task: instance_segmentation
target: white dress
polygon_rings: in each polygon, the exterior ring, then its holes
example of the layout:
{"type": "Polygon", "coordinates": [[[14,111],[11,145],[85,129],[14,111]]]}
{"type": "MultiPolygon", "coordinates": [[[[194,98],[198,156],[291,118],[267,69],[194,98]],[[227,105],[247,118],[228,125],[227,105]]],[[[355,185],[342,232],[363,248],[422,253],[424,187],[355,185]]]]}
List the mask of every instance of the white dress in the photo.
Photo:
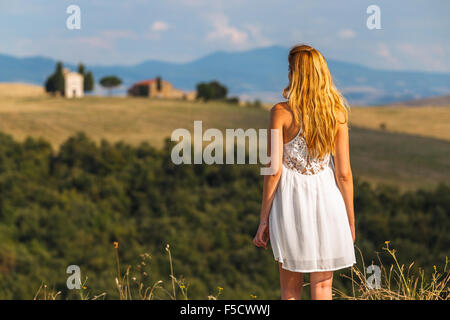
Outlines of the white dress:
{"type": "Polygon", "coordinates": [[[270,241],[275,260],[282,263],[282,268],[290,271],[306,273],[337,270],[351,266],[356,262],[353,242],[345,205],[342,195],[337,185],[334,173],[334,159],[330,153],[322,159],[316,159],[309,156],[305,140],[301,135],[301,128],[296,137],[283,146],[283,153],[282,174],[275,194],[269,218],[270,241]]]}

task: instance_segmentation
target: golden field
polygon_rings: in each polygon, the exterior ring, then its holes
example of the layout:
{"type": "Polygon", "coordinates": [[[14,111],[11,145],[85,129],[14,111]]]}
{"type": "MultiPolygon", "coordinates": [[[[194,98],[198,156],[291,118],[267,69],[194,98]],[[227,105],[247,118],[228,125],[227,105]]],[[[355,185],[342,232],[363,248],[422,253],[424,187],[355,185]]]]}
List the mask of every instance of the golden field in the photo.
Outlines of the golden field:
{"type": "MultiPolygon", "coordinates": [[[[177,128],[193,129],[193,120],[203,120],[203,128],[265,128],[268,124],[268,113],[266,109],[251,108],[215,102],[207,103],[170,100],[154,100],[143,98],[115,97],[89,97],[71,100],[59,97],[51,97],[41,93],[40,87],[24,85],[0,84],[0,131],[11,135],[18,141],[23,141],[27,136],[41,137],[52,143],[55,149],[69,137],[80,131],[84,131],[90,138],[98,142],[103,138],[112,142],[123,141],[135,145],[145,141],[157,147],[161,147],[165,138],[170,137],[171,132],[177,128]]],[[[405,189],[421,187],[432,187],[442,181],[450,181],[450,107],[417,107],[387,106],[385,107],[352,107],[350,115],[351,128],[350,132],[351,158],[354,175],[374,183],[394,183],[405,189]]]]}
{"type": "Polygon", "coordinates": [[[360,107],[355,107],[351,108],[350,119],[351,123],[356,126],[378,130],[384,127],[387,131],[403,133],[428,137],[432,137],[445,140],[450,141],[450,104],[448,107],[432,106],[421,106],[417,107],[401,106],[360,107]]]}
{"type": "Polygon", "coordinates": [[[44,88],[41,86],[34,85],[21,83],[0,83],[0,98],[9,97],[32,97],[41,96],[41,97],[46,95],[44,88]]]}

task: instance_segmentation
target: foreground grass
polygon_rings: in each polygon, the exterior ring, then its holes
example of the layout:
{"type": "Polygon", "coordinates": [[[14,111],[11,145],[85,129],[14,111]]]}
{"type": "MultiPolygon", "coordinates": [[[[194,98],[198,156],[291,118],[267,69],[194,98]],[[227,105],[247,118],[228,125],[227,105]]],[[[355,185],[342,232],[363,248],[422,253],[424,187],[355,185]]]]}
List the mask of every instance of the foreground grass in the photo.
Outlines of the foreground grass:
{"type": "Polygon", "coordinates": [[[450,276],[450,271],[447,270],[448,264],[448,259],[447,257],[442,272],[434,265],[434,270],[428,281],[422,268],[413,269],[414,261],[407,266],[400,264],[397,258],[395,249],[389,248],[389,241],[386,241],[384,249],[395,262],[389,266],[384,266],[382,261],[379,258],[379,283],[375,277],[378,272],[368,266],[372,274],[369,275],[363,261],[361,269],[357,267],[352,267],[352,277],[344,276],[352,282],[352,294],[350,295],[338,290],[334,290],[339,298],[350,300],[450,300],[450,290],[449,286],[450,276]]]}
{"type": "MultiPolygon", "coordinates": [[[[450,272],[448,268],[448,257],[441,272],[435,265],[430,278],[426,277],[424,270],[420,268],[413,268],[414,261],[407,266],[398,262],[395,249],[389,248],[389,241],[386,241],[384,249],[394,261],[390,266],[385,266],[379,257],[379,273],[373,270],[367,269],[361,254],[361,267],[355,266],[351,267],[351,276],[342,275],[352,283],[351,295],[333,287],[333,299],[352,300],[450,300],[450,272]]],[[[170,276],[170,282],[165,284],[163,280],[150,281],[147,271],[152,256],[147,253],[141,254],[141,262],[136,267],[128,266],[125,272],[121,271],[119,255],[119,246],[116,241],[114,244],[117,270],[114,280],[119,300],[189,300],[188,292],[189,286],[189,281],[175,275],[172,257],[169,244],[165,248],[169,258],[170,276]]],[[[49,290],[47,285],[43,284],[36,292],[33,300],[57,300],[61,298],[61,291],[49,290]]],[[[93,296],[87,286],[87,277],[78,291],[78,299],[89,300],[108,299],[108,292],[103,292],[93,296]]],[[[216,292],[204,298],[210,300],[218,300],[224,288],[218,286],[216,292]]],[[[248,299],[257,299],[258,297],[250,293],[248,299]]],[[[303,287],[308,287],[310,283],[305,283],[303,287]]]]}

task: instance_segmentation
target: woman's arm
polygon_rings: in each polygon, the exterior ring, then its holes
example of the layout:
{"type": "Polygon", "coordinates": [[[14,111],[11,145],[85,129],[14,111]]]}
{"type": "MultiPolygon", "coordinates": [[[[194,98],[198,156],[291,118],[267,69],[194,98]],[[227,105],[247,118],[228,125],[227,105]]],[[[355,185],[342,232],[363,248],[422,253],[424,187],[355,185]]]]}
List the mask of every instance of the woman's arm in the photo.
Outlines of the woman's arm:
{"type": "Polygon", "coordinates": [[[281,175],[282,170],[283,142],[283,130],[284,112],[286,112],[282,106],[277,105],[272,108],[270,116],[270,122],[268,138],[268,154],[271,160],[267,167],[274,165],[274,173],[270,175],[265,175],[264,179],[262,201],[260,216],[260,222],[257,233],[254,239],[254,244],[259,247],[261,246],[266,247],[269,239],[268,228],[269,215],[274,197],[281,175]],[[273,154],[272,151],[272,136],[271,129],[277,130],[277,133],[274,137],[273,154]]]}
{"type": "Polygon", "coordinates": [[[353,177],[350,162],[349,147],[349,143],[348,122],[343,123],[345,120],[343,113],[338,118],[338,129],[336,138],[335,155],[335,174],[338,186],[343,197],[352,234],[353,241],[355,241],[355,220],[354,215],[353,192],[353,177]]]}

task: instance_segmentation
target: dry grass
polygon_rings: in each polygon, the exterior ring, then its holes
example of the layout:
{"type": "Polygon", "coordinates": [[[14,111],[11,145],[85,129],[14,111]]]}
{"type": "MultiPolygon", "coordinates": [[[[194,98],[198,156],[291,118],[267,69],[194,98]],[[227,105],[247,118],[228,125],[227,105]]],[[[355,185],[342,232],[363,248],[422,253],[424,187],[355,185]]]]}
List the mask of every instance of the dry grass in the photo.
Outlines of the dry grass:
{"type": "MultiPolygon", "coordinates": [[[[333,287],[334,298],[348,300],[450,300],[450,290],[449,286],[450,276],[450,271],[447,270],[448,258],[441,272],[435,265],[434,270],[429,280],[425,275],[423,269],[413,270],[414,261],[408,267],[398,262],[395,249],[390,248],[387,240],[383,249],[393,258],[394,263],[386,268],[380,259],[380,267],[381,271],[378,285],[372,286],[368,284],[369,276],[366,272],[366,267],[361,253],[362,270],[355,266],[351,268],[351,276],[344,276],[352,285],[351,295],[333,287]]],[[[169,257],[171,285],[164,285],[164,281],[160,280],[152,282],[148,280],[149,276],[147,272],[151,258],[150,254],[146,253],[141,255],[141,261],[136,267],[128,266],[125,272],[121,273],[119,258],[119,247],[117,242],[114,243],[117,271],[117,275],[114,279],[120,300],[189,300],[188,293],[188,280],[175,277],[171,253],[169,245],[165,246],[169,257]]],[[[44,283],[35,294],[34,300],[58,300],[61,296],[61,291],[49,290],[44,283]]],[[[85,281],[79,291],[79,299],[84,300],[107,299],[107,292],[91,297],[85,281]]],[[[207,300],[218,300],[224,288],[217,286],[217,294],[208,296],[207,300]]],[[[253,294],[249,294],[250,299],[258,299],[253,294]]],[[[306,283],[304,287],[310,285],[306,283]]]]}
{"type": "Polygon", "coordinates": [[[7,97],[43,97],[46,95],[43,87],[35,85],[30,84],[18,83],[0,83],[0,97],[4,98],[7,97]]]}
{"type": "MultiPolygon", "coordinates": [[[[145,141],[156,147],[161,147],[165,138],[169,137],[175,128],[185,128],[192,130],[194,120],[202,120],[204,128],[214,127],[223,130],[227,128],[267,128],[269,115],[266,108],[248,108],[222,103],[207,103],[120,97],[88,97],[70,100],[59,97],[40,96],[0,97],[0,132],[11,134],[17,141],[22,141],[29,136],[41,137],[50,142],[56,149],[71,136],[75,135],[78,131],[83,131],[96,142],[105,139],[111,142],[124,141],[135,146],[145,141]]],[[[450,142],[449,108],[435,108],[417,107],[411,108],[395,107],[363,108],[353,107],[351,115],[351,158],[354,175],[375,184],[382,183],[396,184],[403,190],[414,189],[418,187],[431,188],[450,179],[450,142]],[[380,130],[380,123],[385,123],[386,129],[380,130]],[[440,137],[440,140],[430,137],[440,137]]]]}
{"type": "MultiPolygon", "coordinates": [[[[31,85],[2,83],[0,87],[0,115],[2,119],[0,130],[10,134],[22,141],[29,135],[42,137],[49,141],[56,147],[79,130],[83,130],[91,137],[98,141],[103,138],[113,141],[124,140],[135,145],[143,141],[147,141],[156,146],[161,146],[163,140],[177,127],[192,128],[194,120],[203,119],[205,125],[221,129],[226,127],[261,128],[268,125],[268,115],[260,109],[240,108],[239,112],[225,104],[208,104],[191,102],[167,101],[133,98],[110,98],[88,97],[78,100],[49,97],[43,94],[43,88],[31,85]]],[[[385,107],[352,107],[350,121],[353,126],[390,132],[403,133],[441,139],[450,141],[450,107],[413,107],[387,106],[385,107]]]]}
{"type": "Polygon", "coordinates": [[[400,264],[397,258],[395,249],[389,248],[389,241],[386,241],[384,249],[395,262],[389,266],[384,266],[379,257],[380,269],[380,276],[378,284],[374,281],[368,281],[370,276],[374,275],[373,270],[369,276],[366,272],[366,267],[361,253],[362,266],[362,270],[355,266],[351,268],[352,273],[351,277],[343,276],[352,282],[352,294],[349,295],[339,290],[335,289],[334,290],[338,298],[349,300],[450,300],[450,289],[449,285],[450,277],[450,271],[447,270],[448,264],[448,256],[446,259],[444,267],[440,272],[436,266],[428,280],[422,268],[413,269],[414,261],[407,266],[400,264]]]}
{"type": "Polygon", "coordinates": [[[140,98],[111,98],[89,97],[71,100],[62,98],[47,97],[35,98],[28,97],[16,98],[7,97],[2,99],[0,107],[0,131],[13,135],[17,140],[22,141],[28,136],[41,137],[51,142],[55,149],[68,138],[79,131],[83,131],[91,138],[97,141],[104,139],[114,142],[122,140],[133,145],[146,141],[157,147],[161,146],[165,138],[169,137],[174,129],[179,128],[193,129],[193,120],[203,120],[204,128],[213,127],[221,129],[230,128],[262,128],[267,125],[268,120],[266,112],[256,109],[248,109],[221,103],[209,103],[163,100],[155,100],[140,98]]]}
{"type": "MultiPolygon", "coordinates": [[[[151,281],[149,278],[151,256],[148,252],[140,255],[141,261],[137,266],[128,266],[124,273],[121,271],[119,255],[119,243],[114,241],[114,246],[117,272],[114,280],[118,295],[118,300],[178,300],[176,299],[188,300],[188,283],[184,278],[175,276],[172,257],[169,244],[167,244],[165,249],[169,258],[170,273],[171,285],[165,285],[163,280],[151,281]]],[[[34,296],[34,300],[57,300],[61,298],[61,292],[54,289],[49,289],[46,284],[42,284],[34,296]]],[[[80,300],[98,300],[107,298],[107,292],[92,296],[90,290],[87,286],[87,277],[78,292],[78,296],[80,300]]],[[[219,285],[216,295],[212,294],[207,297],[208,300],[217,300],[220,296],[223,289],[219,285]]]]}
{"type": "Polygon", "coordinates": [[[429,106],[417,107],[387,106],[379,107],[355,107],[351,108],[350,120],[353,125],[361,127],[392,132],[405,133],[427,137],[431,137],[450,141],[450,105],[446,107],[429,106]]]}

